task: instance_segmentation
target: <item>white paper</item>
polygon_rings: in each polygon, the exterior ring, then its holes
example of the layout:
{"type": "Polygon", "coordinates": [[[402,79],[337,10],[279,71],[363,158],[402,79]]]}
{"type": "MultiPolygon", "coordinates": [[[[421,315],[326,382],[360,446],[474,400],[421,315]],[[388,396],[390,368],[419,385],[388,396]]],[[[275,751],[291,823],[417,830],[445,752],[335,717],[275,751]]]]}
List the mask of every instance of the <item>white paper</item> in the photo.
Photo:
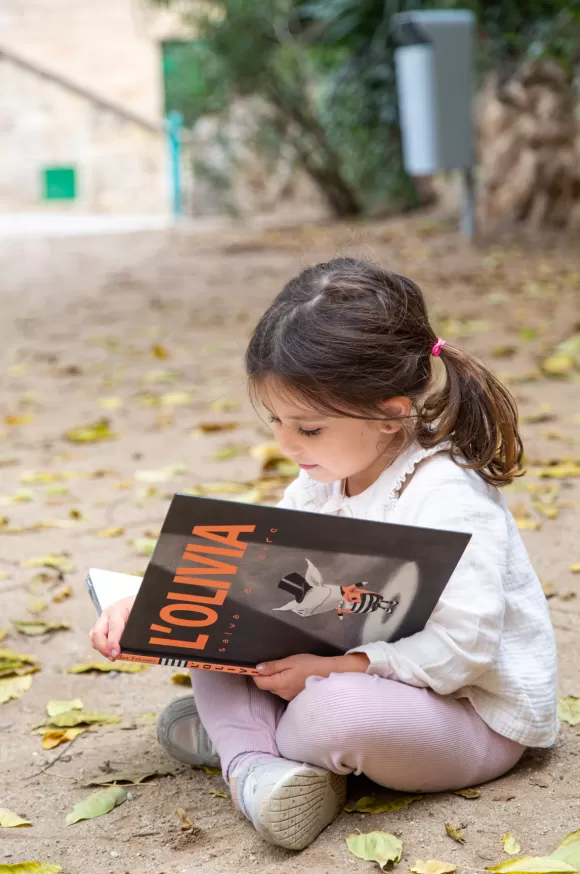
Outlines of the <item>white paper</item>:
{"type": "Polygon", "coordinates": [[[87,588],[93,592],[101,611],[117,601],[130,596],[134,596],[138,593],[142,580],[139,576],[98,569],[91,568],[88,572],[87,579],[87,588]]]}

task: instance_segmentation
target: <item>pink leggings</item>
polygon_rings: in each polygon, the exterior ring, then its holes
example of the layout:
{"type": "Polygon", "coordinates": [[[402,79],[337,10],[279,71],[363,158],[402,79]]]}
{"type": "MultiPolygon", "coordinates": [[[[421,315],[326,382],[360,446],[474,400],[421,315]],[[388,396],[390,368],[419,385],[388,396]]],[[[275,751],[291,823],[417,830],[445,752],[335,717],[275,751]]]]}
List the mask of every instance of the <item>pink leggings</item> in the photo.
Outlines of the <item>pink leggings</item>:
{"type": "Polygon", "coordinates": [[[212,674],[192,670],[193,690],[200,718],[221,759],[223,773],[227,778],[230,762],[242,752],[259,752],[320,766],[338,774],[364,774],[376,783],[395,790],[432,792],[460,789],[498,778],[514,766],[525,752],[523,746],[498,734],[486,725],[466,699],[456,699],[373,675],[354,673],[332,674],[329,678],[310,677],[303,692],[289,703],[270,693],[258,689],[250,678],[212,674]]]}

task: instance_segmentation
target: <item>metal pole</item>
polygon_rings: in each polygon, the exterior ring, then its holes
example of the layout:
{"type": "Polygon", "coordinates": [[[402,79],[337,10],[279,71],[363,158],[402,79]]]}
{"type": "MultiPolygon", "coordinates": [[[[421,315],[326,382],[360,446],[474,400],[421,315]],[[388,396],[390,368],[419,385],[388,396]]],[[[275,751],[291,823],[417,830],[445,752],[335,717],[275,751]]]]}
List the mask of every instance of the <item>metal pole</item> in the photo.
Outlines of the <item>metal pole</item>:
{"type": "Polygon", "coordinates": [[[473,167],[462,168],[461,175],[461,186],[462,190],[461,195],[462,202],[461,231],[463,235],[470,240],[473,240],[475,236],[475,177],[473,167]]]}
{"type": "Polygon", "coordinates": [[[182,205],[182,189],[181,168],[182,148],[181,133],[183,125],[183,116],[178,111],[171,111],[167,117],[167,135],[169,148],[171,177],[172,197],[173,214],[175,218],[179,218],[183,214],[182,205]]]}

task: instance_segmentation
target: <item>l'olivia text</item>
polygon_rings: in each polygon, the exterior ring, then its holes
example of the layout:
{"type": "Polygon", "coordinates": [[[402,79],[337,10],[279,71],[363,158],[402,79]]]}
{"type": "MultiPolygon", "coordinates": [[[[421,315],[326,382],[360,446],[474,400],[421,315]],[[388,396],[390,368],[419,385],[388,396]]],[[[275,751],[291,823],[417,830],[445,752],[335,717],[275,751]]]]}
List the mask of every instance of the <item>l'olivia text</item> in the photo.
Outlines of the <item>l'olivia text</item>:
{"type": "Polygon", "coordinates": [[[188,591],[169,591],[166,596],[167,604],[160,609],[159,618],[164,624],[152,624],[149,629],[155,633],[169,635],[165,637],[151,637],[149,643],[153,645],[184,648],[199,651],[204,650],[209,639],[209,633],[198,633],[194,640],[176,639],[170,636],[177,626],[196,628],[212,626],[218,619],[218,608],[224,604],[232,582],[225,579],[207,579],[209,574],[215,577],[231,577],[237,573],[239,565],[222,561],[218,556],[230,559],[242,559],[248,544],[239,540],[241,533],[254,533],[256,525],[239,526],[195,526],[192,532],[193,536],[220,545],[216,546],[206,543],[187,543],[182,559],[186,565],[178,567],[173,580],[176,588],[186,586],[188,591]],[[189,613],[191,618],[182,618],[177,614],[189,613]],[[208,590],[213,590],[213,594],[208,594],[208,590]]]}

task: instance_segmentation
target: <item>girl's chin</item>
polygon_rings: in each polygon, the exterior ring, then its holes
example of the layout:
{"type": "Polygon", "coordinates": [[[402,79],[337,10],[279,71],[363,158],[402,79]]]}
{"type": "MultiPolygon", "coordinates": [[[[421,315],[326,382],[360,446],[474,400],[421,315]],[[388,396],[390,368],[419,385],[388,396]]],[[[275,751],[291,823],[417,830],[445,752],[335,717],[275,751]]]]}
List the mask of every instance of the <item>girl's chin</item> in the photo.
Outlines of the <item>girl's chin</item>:
{"type": "Polygon", "coordinates": [[[318,466],[305,471],[311,479],[317,482],[326,483],[330,483],[340,479],[336,475],[322,467],[317,465],[318,466]]]}

